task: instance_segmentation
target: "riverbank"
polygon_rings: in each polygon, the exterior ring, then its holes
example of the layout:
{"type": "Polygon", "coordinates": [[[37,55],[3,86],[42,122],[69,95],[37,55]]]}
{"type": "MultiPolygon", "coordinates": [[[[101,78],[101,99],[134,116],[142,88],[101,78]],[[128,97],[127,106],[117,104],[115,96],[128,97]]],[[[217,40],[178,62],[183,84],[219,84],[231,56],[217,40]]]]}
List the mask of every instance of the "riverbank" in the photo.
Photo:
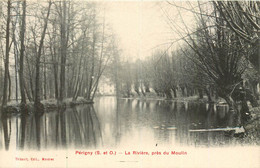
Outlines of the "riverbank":
{"type": "MultiPolygon", "coordinates": [[[[72,101],[72,98],[66,98],[61,105],[59,105],[57,104],[57,100],[55,99],[42,100],[41,102],[43,106],[43,110],[45,111],[49,111],[57,109],[61,106],[64,107],[69,107],[82,104],[93,104],[94,102],[90,100],[87,100],[82,97],[79,97],[76,101],[72,101]]],[[[4,109],[4,113],[11,114],[16,114],[21,112],[21,107],[20,103],[19,103],[15,101],[10,101],[4,109]]],[[[32,102],[30,102],[26,104],[26,106],[28,113],[33,113],[34,111],[34,103],[32,102]]]]}
{"type": "MultiPolygon", "coordinates": [[[[207,96],[203,96],[203,98],[198,98],[200,97],[196,95],[194,96],[184,97],[180,96],[175,98],[168,99],[164,97],[157,96],[156,94],[151,93],[149,94],[145,95],[147,96],[143,96],[133,95],[134,96],[127,98],[129,97],[121,97],[121,99],[127,99],[144,100],[155,100],[166,101],[183,102],[206,103],[208,103],[208,99],[207,96]]],[[[220,99],[213,101],[215,102],[211,102],[211,103],[215,103],[217,104],[221,102],[224,102],[224,99],[218,98],[220,99]]]]}
{"type": "Polygon", "coordinates": [[[256,145],[260,145],[260,107],[256,107],[251,109],[250,110],[251,116],[252,116],[250,120],[244,124],[244,126],[246,133],[243,139],[241,139],[242,142],[246,144],[256,145]]]}

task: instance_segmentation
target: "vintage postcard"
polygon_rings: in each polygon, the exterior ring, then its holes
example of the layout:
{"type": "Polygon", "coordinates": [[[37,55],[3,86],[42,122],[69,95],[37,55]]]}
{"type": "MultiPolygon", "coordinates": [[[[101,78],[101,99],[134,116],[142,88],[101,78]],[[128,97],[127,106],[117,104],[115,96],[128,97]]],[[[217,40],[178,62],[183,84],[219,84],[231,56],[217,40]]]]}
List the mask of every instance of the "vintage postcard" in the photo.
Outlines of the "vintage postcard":
{"type": "Polygon", "coordinates": [[[112,168],[149,168],[153,167],[200,168],[224,167],[229,168],[260,168],[260,162],[260,50],[260,1],[162,1],[136,0],[129,1],[57,0],[0,0],[0,167],[7,168],[63,167],[112,168]]]}

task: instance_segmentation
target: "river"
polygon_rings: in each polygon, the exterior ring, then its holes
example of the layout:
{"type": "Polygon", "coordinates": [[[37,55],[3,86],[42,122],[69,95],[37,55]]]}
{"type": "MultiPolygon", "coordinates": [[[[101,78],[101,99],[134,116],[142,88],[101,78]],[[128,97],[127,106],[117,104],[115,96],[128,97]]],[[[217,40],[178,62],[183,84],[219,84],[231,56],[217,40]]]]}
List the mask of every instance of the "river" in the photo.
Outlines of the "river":
{"type": "Polygon", "coordinates": [[[32,150],[67,149],[80,149],[113,148],[124,147],[135,148],[156,146],[160,147],[169,146],[227,146],[237,144],[236,138],[233,135],[235,131],[222,131],[222,128],[226,129],[237,127],[239,122],[238,117],[234,112],[229,112],[226,106],[220,106],[218,107],[203,103],[179,102],[160,100],[117,99],[114,97],[101,97],[95,99],[94,105],[79,105],[75,107],[66,109],[47,112],[40,116],[32,114],[27,116],[15,115],[1,119],[0,128],[1,137],[0,138],[0,150],[6,149],[13,150],[17,149],[32,150]]]}

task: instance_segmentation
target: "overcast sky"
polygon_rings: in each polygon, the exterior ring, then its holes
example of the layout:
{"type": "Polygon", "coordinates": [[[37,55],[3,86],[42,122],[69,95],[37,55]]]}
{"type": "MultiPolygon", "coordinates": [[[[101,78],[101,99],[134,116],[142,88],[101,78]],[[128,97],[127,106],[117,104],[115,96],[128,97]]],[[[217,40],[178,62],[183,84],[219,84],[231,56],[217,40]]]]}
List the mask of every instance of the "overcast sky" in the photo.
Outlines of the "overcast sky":
{"type": "Polygon", "coordinates": [[[150,55],[152,51],[159,47],[166,48],[170,45],[165,43],[169,42],[169,39],[173,38],[174,34],[169,28],[166,21],[167,20],[163,13],[161,9],[161,3],[155,2],[146,2],[140,1],[124,2],[120,2],[108,2],[106,5],[106,16],[108,21],[111,25],[115,33],[120,41],[120,46],[123,51],[123,55],[128,57],[129,60],[133,60],[146,57],[150,55]]]}

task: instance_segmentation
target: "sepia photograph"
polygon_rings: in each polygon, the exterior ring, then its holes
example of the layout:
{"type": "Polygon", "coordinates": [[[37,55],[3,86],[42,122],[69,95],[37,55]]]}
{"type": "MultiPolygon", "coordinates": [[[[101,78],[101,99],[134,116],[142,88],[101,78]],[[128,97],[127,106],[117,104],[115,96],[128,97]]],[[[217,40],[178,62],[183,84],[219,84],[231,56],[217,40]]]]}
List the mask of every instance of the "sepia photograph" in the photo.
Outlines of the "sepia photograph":
{"type": "Polygon", "coordinates": [[[124,1],[102,0],[0,0],[0,168],[48,167],[127,168],[175,167],[182,168],[221,168],[260,168],[260,162],[260,1],[239,1],[199,0],[195,1],[137,0],[124,1]]]}

